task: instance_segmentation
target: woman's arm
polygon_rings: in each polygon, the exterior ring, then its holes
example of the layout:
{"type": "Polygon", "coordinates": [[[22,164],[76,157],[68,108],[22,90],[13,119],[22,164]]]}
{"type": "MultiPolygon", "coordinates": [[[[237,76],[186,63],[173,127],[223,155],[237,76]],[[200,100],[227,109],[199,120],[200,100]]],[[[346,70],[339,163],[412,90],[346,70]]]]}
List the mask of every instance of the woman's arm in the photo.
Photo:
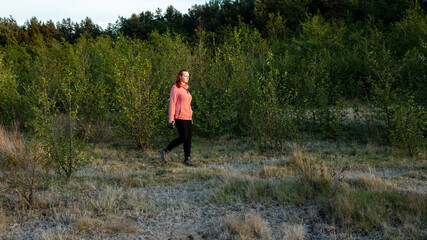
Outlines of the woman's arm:
{"type": "Polygon", "coordinates": [[[173,122],[174,120],[175,111],[176,107],[177,95],[177,89],[174,85],[171,90],[170,96],[169,109],[169,123],[173,122]]]}

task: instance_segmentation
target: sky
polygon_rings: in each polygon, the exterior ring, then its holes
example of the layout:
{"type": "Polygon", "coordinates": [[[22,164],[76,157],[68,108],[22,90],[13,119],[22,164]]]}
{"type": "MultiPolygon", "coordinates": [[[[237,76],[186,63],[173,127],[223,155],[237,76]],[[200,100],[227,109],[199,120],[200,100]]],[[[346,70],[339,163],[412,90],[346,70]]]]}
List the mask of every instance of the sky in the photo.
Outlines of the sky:
{"type": "Polygon", "coordinates": [[[60,22],[64,19],[69,18],[74,22],[80,23],[84,19],[88,17],[96,24],[100,25],[104,30],[108,25],[108,23],[115,23],[119,16],[129,18],[134,13],[138,14],[144,11],[150,11],[154,13],[157,8],[160,8],[164,14],[167,7],[171,5],[183,14],[188,13],[188,9],[195,4],[203,4],[210,0],[0,0],[0,17],[5,18],[12,18],[17,21],[18,25],[24,25],[25,22],[35,16],[40,21],[44,22],[51,20],[55,23],[60,22]]]}

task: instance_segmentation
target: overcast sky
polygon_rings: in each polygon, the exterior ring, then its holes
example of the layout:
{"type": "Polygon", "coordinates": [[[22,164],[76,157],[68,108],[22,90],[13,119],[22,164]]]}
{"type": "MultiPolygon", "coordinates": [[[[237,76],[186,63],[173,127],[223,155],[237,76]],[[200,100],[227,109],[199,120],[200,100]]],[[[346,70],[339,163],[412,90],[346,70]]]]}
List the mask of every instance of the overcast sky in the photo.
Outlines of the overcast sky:
{"type": "Polygon", "coordinates": [[[9,18],[11,16],[16,20],[19,25],[22,25],[33,16],[39,20],[45,22],[50,19],[55,23],[60,22],[64,19],[69,18],[74,22],[79,22],[87,17],[91,18],[94,23],[100,25],[104,30],[108,25],[108,23],[114,23],[121,16],[128,18],[133,13],[139,14],[143,11],[149,11],[153,12],[158,8],[162,9],[163,13],[170,4],[183,13],[187,13],[189,8],[196,4],[203,4],[210,0],[0,0],[0,17],[5,17],[9,18]]]}

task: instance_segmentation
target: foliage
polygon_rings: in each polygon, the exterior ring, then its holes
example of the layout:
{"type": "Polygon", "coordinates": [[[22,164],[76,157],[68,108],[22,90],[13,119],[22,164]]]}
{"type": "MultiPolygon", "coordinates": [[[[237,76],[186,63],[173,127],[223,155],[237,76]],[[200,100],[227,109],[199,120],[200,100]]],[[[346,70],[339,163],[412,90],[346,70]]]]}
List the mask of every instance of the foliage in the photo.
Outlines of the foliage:
{"type": "Polygon", "coordinates": [[[425,107],[416,105],[414,102],[413,98],[409,98],[406,102],[398,105],[394,112],[392,117],[393,127],[390,132],[391,143],[395,146],[402,149],[410,156],[416,156],[421,150],[424,146],[425,143],[423,134],[426,130],[427,124],[426,120],[427,114],[425,107]]]}
{"type": "MultiPolygon", "coordinates": [[[[33,18],[20,28],[13,19],[0,19],[0,36],[2,61],[0,76],[0,122],[6,126],[18,121],[29,132],[34,131],[32,122],[42,122],[43,115],[51,126],[46,129],[59,125],[70,127],[79,138],[97,141],[123,140],[129,137],[135,140],[138,146],[146,148],[155,140],[170,133],[165,127],[170,89],[177,71],[184,68],[190,70],[193,114],[196,134],[207,136],[217,136],[229,133],[257,136],[273,148],[280,149],[286,141],[314,133],[326,138],[339,138],[345,136],[345,130],[350,128],[348,114],[344,106],[353,101],[369,107],[361,114],[364,121],[360,127],[369,130],[370,138],[396,145],[422,146],[424,139],[419,137],[423,129],[415,118],[425,106],[426,55],[425,32],[426,15],[422,3],[393,0],[389,9],[384,7],[385,1],[337,1],[333,0],[303,1],[292,0],[286,1],[264,0],[235,1],[223,0],[193,6],[187,14],[182,14],[171,5],[166,11],[146,12],[121,18],[104,32],[88,18],[78,24],[67,19],[55,25],[51,22],[45,23],[33,18]],[[401,144],[408,131],[403,128],[404,123],[413,128],[409,143],[401,144]],[[413,97],[413,103],[409,104],[407,100],[413,97]]],[[[42,131],[49,135],[53,131],[42,131]]]]}
{"type": "Polygon", "coordinates": [[[285,141],[293,139],[295,135],[295,115],[293,111],[293,107],[289,105],[289,100],[290,96],[282,96],[278,93],[280,72],[272,66],[273,54],[269,51],[266,64],[269,69],[266,78],[260,76],[258,81],[256,84],[256,94],[253,100],[251,112],[251,119],[253,123],[254,134],[262,143],[265,139],[269,143],[270,147],[276,151],[282,149],[285,145],[285,141]]]}
{"type": "Polygon", "coordinates": [[[17,115],[20,115],[22,111],[21,110],[22,99],[18,91],[18,83],[15,76],[7,69],[5,67],[2,62],[2,60],[0,57],[0,123],[9,126],[17,119],[17,115]]]}
{"type": "MultiPolygon", "coordinates": [[[[217,135],[229,132],[235,128],[236,124],[236,111],[237,103],[232,100],[234,92],[231,76],[235,71],[232,64],[236,61],[241,61],[240,50],[240,44],[234,45],[225,45],[226,51],[222,49],[216,49],[216,53],[206,51],[206,34],[203,30],[199,29],[198,34],[199,40],[198,51],[195,57],[194,78],[193,83],[195,90],[193,91],[194,107],[194,117],[196,121],[196,131],[201,134],[208,136],[217,135]]],[[[241,38],[237,36],[237,41],[238,44],[241,38]]]]}
{"type": "Polygon", "coordinates": [[[76,134],[78,130],[75,122],[75,117],[73,113],[68,119],[57,114],[50,115],[42,110],[38,110],[36,114],[36,119],[31,122],[31,125],[35,132],[36,137],[42,144],[42,146],[47,155],[49,165],[61,173],[69,180],[75,172],[87,163],[87,159],[83,156],[83,153],[86,148],[85,140],[83,137],[76,134]]]}
{"type": "Polygon", "coordinates": [[[417,1],[413,1],[411,5],[405,12],[402,18],[398,21],[393,24],[394,31],[391,32],[391,36],[394,41],[392,41],[392,47],[398,54],[399,57],[404,54],[409,50],[413,48],[422,49],[425,51],[425,40],[427,37],[427,16],[425,12],[417,1]]]}
{"type": "Polygon", "coordinates": [[[149,146],[150,142],[155,135],[156,131],[155,127],[159,120],[160,112],[156,105],[159,100],[159,93],[152,83],[151,72],[151,64],[148,53],[144,48],[139,48],[143,45],[126,40],[124,40],[119,43],[122,47],[122,56],[121,61],[117,62],[114,69],[116,80],[116,89],[115,98],[116,96],[117,123],[120,128],[122,133],[133,138],[139,148],[144,148],[149,146]]]}
{"type": "Polygon", "coordinates": [[[41,53],[35,57],[34,64],[39,72],[38,78],[33,79],[33,84],[27,87],[27,96],[34,98],[31,108],[34,117],[27,124],[31,129],[35,136],[42,144],[44,150],[47,154],[50,164],[57,170],[64,173],[67,179],[71,178],[72,174],[79,168],[85,164],[86,160],[81,154],[85,147],[85,135],[80,133],[80,127],[79,108],[82,104],[81,97],[79,99],[79,92],[85,84],[74,70],[76,69],[72,61],[74,55],[67,47],[57,43],[51,48],[44,47],[40,49],[41,53]],[[50,58],[48,56],[58,54],[58,58],[50,58]]]}

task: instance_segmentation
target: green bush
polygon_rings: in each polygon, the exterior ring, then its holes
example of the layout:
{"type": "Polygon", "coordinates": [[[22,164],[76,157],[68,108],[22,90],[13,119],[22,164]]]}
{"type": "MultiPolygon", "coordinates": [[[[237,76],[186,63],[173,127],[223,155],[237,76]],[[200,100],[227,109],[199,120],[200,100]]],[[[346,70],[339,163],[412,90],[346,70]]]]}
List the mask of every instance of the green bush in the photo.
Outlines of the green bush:
{"type": "Polygon", "coordinates": [[[159,90],[155,88],[154,80],[151,77],[151,62],[147,51],[143,44],[138,41],[133,42],[128,40],[123,40],[120,42],[122,58],[121,61],[117,62],[114,69],[116,78],[115,107],[117,112],[116,123],[123,136],[129,136],[134,140],[138,148],[145,148],[150,146],[151,141],[156,135],[156,125],[159,121],[161,109],[158,108],[159,94],[159,90]]]}
{"type": "Polygon", "coordinates": [[[253,131],[255,136],[259,139],[262,144],[265,139],[268,143],[270,148],[274,150],[282,150],[285,145],[285,142],[292,139],[296,136],[295,115],[293,108],[289,103],[289,98],[292,96],[282,96],[278,93],[280,72],[273,67],[273,54],[268,52],[267,65],[270,69],[265,76],[259,76],[259,79],[255,86],[256,95],[253,99],[251,114],[251,118],[253,125],[253,131]]]}
{"type": "Polygon", "coordinates": [[[18,93],[18,88],[19,84],[14,75],[9,71],[5,67],[2,62],[1,55],[0,57],[0,124],[4,125],[9,126],[14,122],[20,120],[18,116],[22,114],[22,98],[19,92],[18,93]]]}
{"type": "Polygon", "coordinates": [[[411,97],[408,101],[398,105],[393,114],[392,118],[392,122],[393,126],[390,132],[391,143],[395,146],[402,149],[410,156],[416,156],[421,150],[425,145],[424,137],[423,132],[425,132],[427,127],[427,112],[425,108],[414,103],[414,101],[411,97]]]}

